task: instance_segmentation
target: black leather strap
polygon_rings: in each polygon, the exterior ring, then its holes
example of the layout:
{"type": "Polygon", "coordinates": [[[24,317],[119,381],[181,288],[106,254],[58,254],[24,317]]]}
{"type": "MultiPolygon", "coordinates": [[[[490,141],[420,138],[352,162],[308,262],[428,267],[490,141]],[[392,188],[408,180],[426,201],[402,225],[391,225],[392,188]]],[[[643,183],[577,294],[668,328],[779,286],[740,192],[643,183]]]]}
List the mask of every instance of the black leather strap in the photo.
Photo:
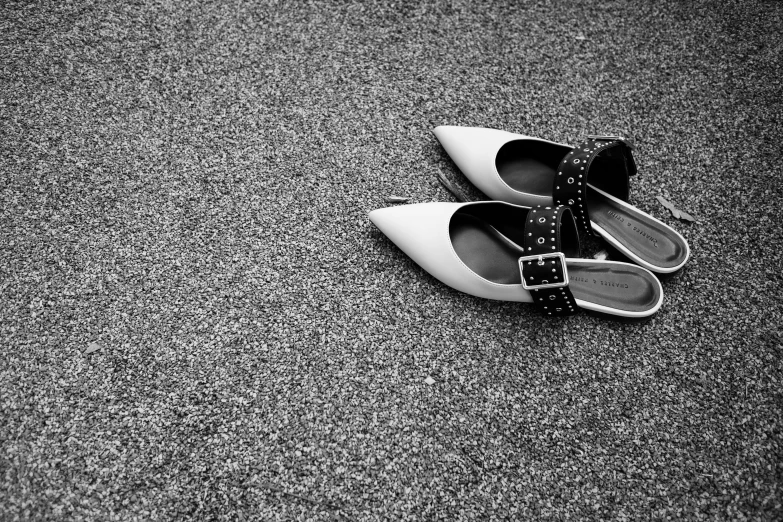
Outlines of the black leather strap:
{"type": "Polygon", "coordinates": [[[571,150],[563,159],[558,167],[553,186],[553,198],[555,205],[567,205],[571,207],[580,230],[596,235],[592,230],[587,202],[587,188],[588,176],[591,176],[590,184],[624,201],[628,201],[629,185],[629,176],[636,174],[637,170],[630,147],[626,141],[617,137],[591,137],[571,150]]]}
{"type": "Polygon", "coordinates": [[[534,301],[545,314],[563,316],[576,313],[577,305],[568,286],[568,277],[564,251],[579,255],[578,236],[571,209],[563,204],[553,207],[536,206],[528,212],[524,229],[525,241],[523,247],[527,255],[520,258],[519,262],[523,286],[530,291],[534,301]]]}

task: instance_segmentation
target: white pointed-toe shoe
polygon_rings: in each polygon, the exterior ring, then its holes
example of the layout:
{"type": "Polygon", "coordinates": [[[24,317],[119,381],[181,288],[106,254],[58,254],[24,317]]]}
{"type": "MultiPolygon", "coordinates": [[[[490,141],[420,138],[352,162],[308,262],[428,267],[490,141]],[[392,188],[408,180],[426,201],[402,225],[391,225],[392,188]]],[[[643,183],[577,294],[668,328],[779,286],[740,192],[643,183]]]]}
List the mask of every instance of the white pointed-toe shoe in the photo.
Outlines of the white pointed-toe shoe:
{"type": "Polygon", "coordinates": [[[567,204],[572,210],[580,229],[601,237],[634,262],[656,273],[672,273],[683,267],[689,257],[689,246],[683,237],[667,225],[627,203],[629,192],[629,177],[637,172],[629,142],[618,136],[592,136],[576,147],[500,130],[473,127],[439,126],[434,129],[434,133],[446,151],[466,177],[478,188],[492,199],[528,206],[567,204]]]}
{"type": "Polygon", "coordinates": [[[580,308],[625,317],[638,318],[653,315],[661,306],[663,293],[660,283],[652,273],[644,268],[627,263],[579,258],[579,237],[570,207],[564,206],[537,207],[532,209],[503,202],[490,201],[467,203],[425,203],[378,209],[369,214],[371,221],[403,251],[429,273],[447,285],[471,295],[489,299],[536,303],[543,312],[549,315],[570,315],[580,308]]]}

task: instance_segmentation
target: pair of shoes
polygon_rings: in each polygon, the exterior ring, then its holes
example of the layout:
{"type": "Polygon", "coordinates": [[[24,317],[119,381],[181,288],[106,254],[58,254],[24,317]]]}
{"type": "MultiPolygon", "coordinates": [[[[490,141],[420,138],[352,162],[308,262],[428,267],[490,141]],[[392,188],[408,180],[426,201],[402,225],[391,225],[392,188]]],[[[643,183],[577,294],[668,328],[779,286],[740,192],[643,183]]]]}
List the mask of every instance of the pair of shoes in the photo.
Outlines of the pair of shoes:
{"type": "Polygon", "coordinates": [[[630,318],[652,316],[661,306],[663,293],[660,283],[650,270],[668,274],[682,267],[690,254],[686,241],[668,226],[628,204],[628,177],[636,172],[630,145],[619,137],[593,137],[576,147],[492,129],[443,126],[435,129],[436,136],[464,174],[481,190],[497,201],[465,203],[426,203],[379,209],[370,213],[370,220],[401,249],[428,272],[451,287],[474,296],[505,301],[533,302],[547,315],[573,315],[579,308],[630,318]],[[640,266],[622,262],[580,259],[579,230],[598,234],[640,266]]]}

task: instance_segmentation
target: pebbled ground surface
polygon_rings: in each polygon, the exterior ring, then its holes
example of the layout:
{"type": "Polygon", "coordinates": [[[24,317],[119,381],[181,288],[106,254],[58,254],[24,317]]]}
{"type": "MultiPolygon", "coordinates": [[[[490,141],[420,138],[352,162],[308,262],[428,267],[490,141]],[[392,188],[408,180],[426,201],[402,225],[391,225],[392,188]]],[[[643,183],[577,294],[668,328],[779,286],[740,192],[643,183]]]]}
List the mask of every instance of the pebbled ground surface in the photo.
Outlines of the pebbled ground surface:
{"type": "Polygon", "coordinates": [[[671,1],[371,2],[4,1],[0,6],[0,520],[339,520],[606,519],[773,520],[783,517],[783,386],[781,294],[783,86],[783,3],[771,1],[671,1]],[[478,198],[430,132],[439,123],[494,127],[572,143],[585,133],[626,129],[638,138],[640,175],[634,180],[632,202],[681,231],[693,248],[685,271],[665,281],[662,311],[645,324],[621,323],[588,314],[548,321],[527,305],[487,301],[460,294],[430,277],[372,226],[366,215],[394,194],[416,202],[453,200],[436,179],[437,168],[478,198]],[[659,194],[699,219],[694,225],[676,220],[655,200],[659,194]]]}

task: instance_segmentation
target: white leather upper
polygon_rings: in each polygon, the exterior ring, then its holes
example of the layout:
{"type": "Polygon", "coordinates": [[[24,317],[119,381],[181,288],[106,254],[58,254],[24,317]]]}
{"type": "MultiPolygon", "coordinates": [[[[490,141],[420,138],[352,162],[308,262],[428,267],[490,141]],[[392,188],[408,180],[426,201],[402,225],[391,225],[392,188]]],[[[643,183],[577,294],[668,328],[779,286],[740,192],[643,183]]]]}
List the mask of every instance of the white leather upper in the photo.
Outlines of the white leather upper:
{"type": "Polygon", "coordinates": [[[477,203],[443,203],[414,204],[373,210],[369,215],[370,220],[405,253],[429,273],[444,283],[460,291],[483,298],[507,301],[532,302],[531,294],[520,284],[511,285],[494,283],[481,277],[465,265],[454,251],[449,234],[449,224],[452,217],[460,207],[477,203]]]}
{"type": "Polygon", "coordinates": [[[476,127],[438,126],[433,131],[444,148],[462,172],[472,183],[490,198],[526,206],[553,205],[553,197],[520,192],[514,189],[504,182],[497,171],[496,158],[500,148],[508,142],[520,139],[560,144],[546,140],[500,130],[476,127]]]}

